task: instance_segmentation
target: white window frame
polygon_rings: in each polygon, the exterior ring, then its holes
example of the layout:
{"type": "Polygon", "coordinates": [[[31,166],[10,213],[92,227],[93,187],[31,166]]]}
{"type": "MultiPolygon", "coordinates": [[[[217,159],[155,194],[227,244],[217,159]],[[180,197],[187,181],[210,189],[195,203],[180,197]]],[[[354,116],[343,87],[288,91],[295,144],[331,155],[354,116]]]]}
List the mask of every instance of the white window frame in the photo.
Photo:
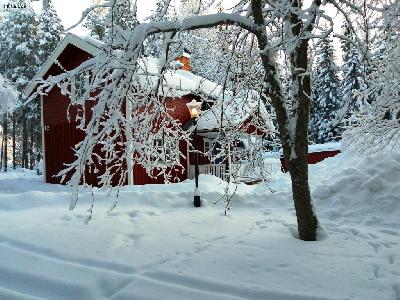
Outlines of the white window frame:
{"type": "Polygon", "coordinates": [[[175,165],[179,163],[180,162],[179,147],[179,140],[174,141],[175,147],[169,147],[165,148],[163,140],[160,138],[154,138],[152,142],[154,148],[158,154],[159,156],[163,156],[165,158],[158,157],[158,162],[160,163],[164,163],[168,165],[175,165]]]}
{"type": "Polygon", "coordinates": [[[78,76],[83,76],[82,79],[83,85],[82,87],[78,87],[77,79],[77,77],[74,77],[72,81],[71,88],[71,100],[72,98],[75,102],[77,96],[82,96],[87,90],[89,88],[90,80],[90,76],[88,71],[87,71],[84,73],[78,74],[78,76]],[[81,90],[83,90],[78,94],[77,92],[78,88],[81,90]]]}
{"type": "MultiPolygon", "coordinates": [[[[203,141],[204,156],[207,152],[213,149],[213,140],[208,138],[204,138],[203,141]],[[210,144],[209,145],[207,150],[206,148],[206,143],[210,144]]],[[[210,157],[211,158],[212,156],[212,151],[210,157]]]]}

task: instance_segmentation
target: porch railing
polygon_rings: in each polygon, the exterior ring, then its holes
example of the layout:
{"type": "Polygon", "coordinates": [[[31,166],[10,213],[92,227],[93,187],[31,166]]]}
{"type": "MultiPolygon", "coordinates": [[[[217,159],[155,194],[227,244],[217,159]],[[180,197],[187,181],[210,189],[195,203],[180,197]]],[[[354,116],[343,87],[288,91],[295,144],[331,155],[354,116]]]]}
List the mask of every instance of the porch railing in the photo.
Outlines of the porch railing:
{"type": "MultiPolygon", "coordinates": [[[[275,159],[265,159],[256,171],[249,169],[250,165],[245,162],[241,164],[231,164],[231,171],[234,176],[236,182],[251,182],[258,181],[258,179],[268,180],[268,178],[272,173],[279,172],[281,165],[279,160],[275,159]]],[[[208,174],[213,175],[222,179],[223,180],[228,180],[228,175],[225,170],[225,164],[209,164],[207,165],[199,165],[199,174],[208,174]]],[[[189,165],[188,176],[189,180],[194,178],[194,165],[189,165]]]]}
{"type": "MultiPolygon", "coordinates": [[[[223,164],[208,164],[206,165],[199,165],[199,173],[202,174],[208,174],[213,175],[220,178],[224,180],[226,179],[225,165],[223,164]]],[[[195,175],[195,166],[193,165],[189,165],[188,176],[189,179],[193,179],[195,175]]]]}
{"type": "MultiPolygon", "coordinates": [[[[208,174],[213,175],[222,179],[226,180],[228,175],[225,170],[226,167],[225,164],[208,164],[204,165],[199,165],[199,174],[208,174]]],[[[250,174],[249,169],[249,165],[245,163],[243,164],[231,164],[231,171],[236,179],[242,179],[246,182],[246,179],[252,180],[256,180],[258,178],[254,178],[254,174],[250,174]]],[[[272,163],[263,163],[259,171],[263,172],[257,172],[259,177],[264,177],[263,179],[270,174],[275,171],[280,169],[279,160],[277,166],[275,166],[275,161],[272,163]]],[[[188,174],[188,179],[193,179],[194,175],[195,165],[189,165],[188,174]]]]}

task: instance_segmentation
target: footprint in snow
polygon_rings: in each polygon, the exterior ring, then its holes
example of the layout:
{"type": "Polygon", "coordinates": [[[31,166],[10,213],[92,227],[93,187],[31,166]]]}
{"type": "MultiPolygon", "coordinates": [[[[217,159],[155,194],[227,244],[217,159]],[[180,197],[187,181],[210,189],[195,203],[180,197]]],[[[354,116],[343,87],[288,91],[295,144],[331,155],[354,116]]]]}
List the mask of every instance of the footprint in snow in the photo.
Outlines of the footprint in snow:
{"type": "Polygon", "coordinates": [[[378,253],[380,249],[381,246],[379,246],[381,245],[376,243],[370,242],[367,243],[374,249],[375,253],[378,253]]]}
{"type": "Polygon", "coordinates": [[[68,215],[64,215],[60,218],[62,222],[63,221],[71,221],[72,219],[72,217],[68,215]]]}
{"type": "Polygon", "coordinates": [[[375,234],[371,233],[367,234],[372,238],[374,239],[378,239],[378,238],[375,234]]]}
{"type": "Polygon", "coordinates": [[[379,265],[375,265],[374,263],[373,268],[373,273],[376,278],[379,278],[380,277],[379,273],[380,267],[379,265]]]}
{"type": "Polygon", "coordinates": [[[399,236],[400,234],[398,232],[387,229],[380,229],[379,232],[386,234],[392,235],[395,236],[399,236]]]}
{"type": "Polygon", "coordinates": [[[140,215],[140,211],[136,210],[128,213],[129,217],[134,218],[138,217],[140,215]]]}
{"type": "Polygon", "coordinates": [[[389,254],[387,257],[389,264],[394,264],[396,256],[395,254],[389,254]]]}
{"type": "Polygon", "coordinates": [[[149,216],[157,216],[159,215],[155,212],[153,211],[149,211],[145,213],[149,216]]]}
{"type": "Polygon", "coordinates": [[[144,236],[142,234],[132,233],[134,234],[130,234],[128,237],[133,241],[136,243],[144,236]]]}
{"type": "Polygon", "coordinates": [[[265,215],[270,215],[271,213],[271,211],[267,209],[266,209],[261,212],[265,215]]]}

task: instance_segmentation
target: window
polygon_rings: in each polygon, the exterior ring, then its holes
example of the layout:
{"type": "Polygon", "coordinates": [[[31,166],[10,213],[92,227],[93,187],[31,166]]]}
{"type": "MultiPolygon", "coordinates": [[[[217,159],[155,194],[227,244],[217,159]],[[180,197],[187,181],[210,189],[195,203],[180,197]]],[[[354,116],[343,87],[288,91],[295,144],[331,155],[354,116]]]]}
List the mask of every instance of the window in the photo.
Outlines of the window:
{"type": "Polygon", "coordinates": [[[73,81],[71,88],[71,97],[74,101],[79,100],[79,98],[83,96],[87,91],[89,87],[90,81],[89,74],[90,73],[86,72],[85,73],[81,73],[76,76],[73,81]]]}
{"type": "Polygon", "coordinates": [[[208,139],[204,139],[204,153],[210,155],[211,155],[212,145],[212,141],[208,139]]]}
{"type": "Polygon", "coordinates": [[[157,138],[153,140],[153,146],[156,152],[156,157],[153,158],[158,160],[160,163],[164,163],[169,165],[173,165],[178,163],[179,161],[179,144],[177,140],[171,138],[167,139],[163,139],[157,138]]]}

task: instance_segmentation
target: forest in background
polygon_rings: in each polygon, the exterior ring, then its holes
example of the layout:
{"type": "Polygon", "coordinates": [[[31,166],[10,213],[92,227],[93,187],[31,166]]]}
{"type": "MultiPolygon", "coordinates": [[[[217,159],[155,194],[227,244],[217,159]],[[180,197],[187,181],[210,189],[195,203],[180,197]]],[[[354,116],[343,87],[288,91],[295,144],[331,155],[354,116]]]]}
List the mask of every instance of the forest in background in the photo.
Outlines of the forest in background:
{"type": "MultiPolygon", "coordinates": [[[[356,143],[364,120],[370,115],[378,96],[384,95],[384,88],[377,86],[376,78],[394,70],[386,64],[395,52],[398,35],[398,1],[390,2],[385,10],[374,9],[367,1],[353,1],[361,16],[348,14],[349,19],[344,21],[341,33],[336,33],[335,37],[341,38],[341,48],[343,65],[338,66],[333,42],[333,34],[328,23],[322,25],[319,31],[319,39],[314,39],[310,45],[312,64],[312,101],[309,128],[309,143],[321,143],[340,140],[345,129],[349,128],[353,135],[352,141],[356,143]],[[348,21],[353,17],[357,20],[351,25],[348,21]]],[[[30,1],[19,0],[22,4],[26,4],[26,9],[11,9],[3,13],[0,23],[0,71],[4,93],[0,99],[1,125],[1,164],[3,171],[10,167],[33,168],[40,161],[42,153],[41,145],[40,100],[31,101],[26,106],[23,91],[28,81],[32,79],[63,37],[64,29],[57,13],[49,1],[44,1],[43,11],[38,16],[30,6],[30,1]],[[7,91],[14,90],[19,94],[7,91]]],[[[192,72],[229,88],[234,92],[241,89],[244,85],[250,85],[257,89],[257,79],[262,71],[259,65],[251,62],[252,57],[254,38],[250,37],[238,42],[238,31],[229,25],[221,25],[216,28],[209,28],[180,33],[179,44],[173,47],[184,47],[191,52],[192,72]]],[[[107,7],[100,7],[91,11],[84,23],[92,37],[106,42],[115,35],[114,28],[131,30],[139,24],[133,2],[126,0],[122,0],[117,12],[107,7]]],[[[202,0],[182,0],[179,10],[168,5],[169,1],[158,0],[156,12],[147,20],[151,22],[176,19],[197,14],[205,14],[211,10],[202,0]]],[[[282,53],[278,60],[283,84],[283,90],[290,100],[291,94],[291,82],[288,58],[282,53]]],[[[144,45],[145,55],[159,57],[162,53],[162,43],[165,33],[151,36],[144,45]]],[[[387,109],[381,113],[383,119],[390,120],[398,118],[397,109],[387,109]]],[[[97,0],[92,2],[96,6],[102,2],[97,0]]],[[[223,8],[218,6],[219,11],[223,12],[223,8]]]]}

